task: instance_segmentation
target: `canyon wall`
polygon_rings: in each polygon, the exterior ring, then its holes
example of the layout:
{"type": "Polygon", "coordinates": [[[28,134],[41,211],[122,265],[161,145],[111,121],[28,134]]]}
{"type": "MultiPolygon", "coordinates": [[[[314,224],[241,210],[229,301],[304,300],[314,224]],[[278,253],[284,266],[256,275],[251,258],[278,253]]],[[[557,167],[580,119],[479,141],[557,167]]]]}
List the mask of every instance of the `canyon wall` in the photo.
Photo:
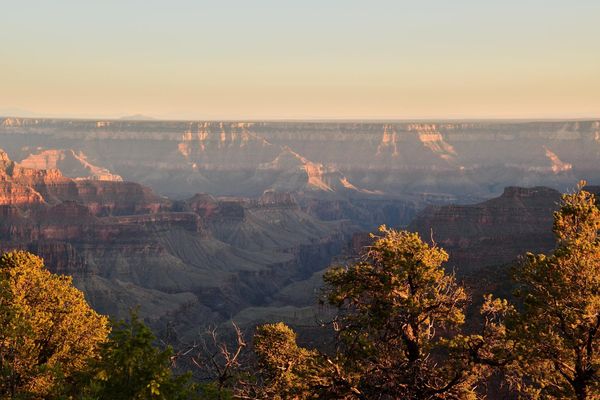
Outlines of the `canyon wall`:
{"type": "MultiPolygon", "coordinates": [[[[556,190],[544,187],[523,188],[519,187],[506,187],[501,196],[476,204],[464,205],[430,206],[421,211],[411,223],[407,229],[417,232],[424,238],[444,248],[450,255],[448,267],[463,276],[467,275],[479,269],[511,263],[526,252],[541,253],[549,253],[554,249],[555,239],[552,231],[553,221],[553,212],[559,208],[561,193],[556,190]]],[[[586,190],[600,196],[600,186],[588,186],[586,190]]]]}
{"type": "MultiPolygon", "coordinates": [[[[452,257],[448,267],[465,276],[476,276],[486,269],[509,263],[525,251],[551,251],[553,244],[551,223],[559,192],[573,188],[581,178],[593,184],[600,181],[600,121],[426,122],[256,122],[114,121],[2,118],[0,126],[0,174],[0,244],[3,248],[22,247],[40,253],[54,271],[71,274],[94,306],[101,311],[120,316],[133,304],[142,304],[142,314],[157,325],[174,320],[184,336],[208,321],[278,319],[292,315],[302,323],[314,317],[314,305],[323,270],[340,254],[354,231],[374,231],[378,224],[413,229],[447,249],[452,257]]],[[[350,245],[360,248],[365,243],[358,235],[350,245]]]]}
{"type": "Polygon", "coordinates": [[[353,227],[342,221],[321,221],[302,211],[291,194],[270,192],[256,199],[222,198],[199,194],[187,200],[172,201],[154,194],[149,188],[130,182],[87,180],[76,180],[65,177],[57,170],[41,170],[25,167],[12,161],[5,152],[0,151],[0,249],[20,248],[29,250],[43,256],[50,271],[73,276],[75,285],[84,291],[87,299],[98,311],[117,317],[125,316],[131,307],[139,305],[141,315],[158,330],[166,324],[183,336],[193,335],[200,327],[225,321],[250,308],[259,310],[268,306],[282,289],[293,283],[307,278],[315,271],[326,267],[344,245],[353,227]]]}
{"type": "Polygon", "coordinates": [[[505,186],[547,186],[563,189],[571,187],[581,178],[595,183],[600,176],[600,121],[536,121],[402,122],[216,122],[63,120],[0,118],[0,143],[14,159],[39,168],[59,167],[65,175],[75,178],[84,176],[117,177],[149,186],[159,193],[180,198],[188,197],[200,191],[218,195],[259,196],[266,190],[297,191],[347,197],[422,196],[453,201],[473,201],[499,195],[505,186]],[[55,160],[61,156],[62,166],[55,160]],[[78,167],[72,159],[80,159],[78,167]]]}

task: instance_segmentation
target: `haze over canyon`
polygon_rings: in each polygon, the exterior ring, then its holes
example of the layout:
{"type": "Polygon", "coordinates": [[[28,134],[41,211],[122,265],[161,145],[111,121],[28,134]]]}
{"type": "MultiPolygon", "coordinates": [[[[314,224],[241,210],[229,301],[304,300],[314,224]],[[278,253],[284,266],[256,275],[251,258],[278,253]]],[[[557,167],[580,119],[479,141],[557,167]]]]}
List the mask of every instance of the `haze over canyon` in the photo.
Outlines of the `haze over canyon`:
{"type": "Polygon", "coordinates": [[[123,317],[131,306],[140,305],[141,314],[159,331],[168,325],[183,337],[192,337],[200,324],[225,322],[231,319],[247,324],[284,319],[292,323],[309,324],[319,311],[314,306],[323,271],[331,264],[353,259],[369,241],[365,234],[381,224],[409,228],[442,245],[451,255],[449,266],[472,283],[486,271],[507,264],[525,251],[547,251],[552,248],[551,221],[561,191],[574,188],[579,179],[600,183],[600,121],[332,122],[235,122],[30,119],[0,118],[0,245],[4,248],[23,247],[42,255],[51,271],[72,275],[92,306],[104,313],[123,317]]]}

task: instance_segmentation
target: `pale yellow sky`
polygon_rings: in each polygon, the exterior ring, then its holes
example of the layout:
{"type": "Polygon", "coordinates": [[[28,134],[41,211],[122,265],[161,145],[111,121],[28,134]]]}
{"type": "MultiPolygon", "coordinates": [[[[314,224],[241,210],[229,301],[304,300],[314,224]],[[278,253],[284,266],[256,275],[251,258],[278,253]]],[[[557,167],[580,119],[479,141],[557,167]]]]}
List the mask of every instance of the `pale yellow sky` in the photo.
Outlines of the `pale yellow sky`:
{"type": "Polygon", "coordinates": [[[5,45],[0,60],[0,113],[27,111],[46,116],[115,117],[139,113],[159,118],[181,119],[378,118],[579,118],[600,116],[600,2],[539,0],[484,2],[471,0],[445,1],[308,1],[291,3],[261,0],[254,2],[161,1],[83,2],[62,0],[54,2],[33,1],[13,2],[4,9],[0,38],[5,45]]]}

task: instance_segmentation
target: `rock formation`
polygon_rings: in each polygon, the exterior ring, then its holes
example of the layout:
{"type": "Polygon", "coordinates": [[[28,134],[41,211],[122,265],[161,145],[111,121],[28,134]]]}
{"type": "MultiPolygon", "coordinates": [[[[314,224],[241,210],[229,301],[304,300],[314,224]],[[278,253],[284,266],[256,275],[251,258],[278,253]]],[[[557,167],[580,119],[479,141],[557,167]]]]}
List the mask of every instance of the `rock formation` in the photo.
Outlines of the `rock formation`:
{"type": "MultiPolygon", "coordinates": [[[[552,251],[555,245],[555,240],[552,231],[553,213],[558,207],[561,194],[556,190],[544,187],[523,188],[517,187],[507,187],[501,196],[478,204],[466,205],[430,206],[421,211],[411,223],[408,229],[418,232],[423,237],[433,241],[448,251],[450,256],[449,268],[454,268],[460,275],[465,275],[477,269],[505,264],[515,261],[517,257],[528,252],[539,253],[552,251]]],[[[595,193],[600,193],[600,187],[592,186],[587,189],[595,193]]]]}
{"type": "Polygon", "coordinates": [[[432,122],[245,122],[85,120],[65,120],[0,118],[0,144],[14,159],[35,167],[56,165],[66,176],[117,176],[149,186],[160,194],[184,198],[200,192],[222,195],[258,197],[266,190],[311,191],[326,195],[332,192],[351,195],[356,192],[400,196],[425,194],[457,198],[461,201],[481,200],[500,194],[505,186],[551,186],[565,191],[579,179],[595,182],[600,178],[599,158],[600,154],[600,121],[432,122]],[[66,161],[74,158],[84,159],[76,169],[66,161]],[[86,164],[101,168],[99,172],[86,164]],[[64,161],[53,161],[64,156],[64,161]]]}
{"type": "Polygon", "coordinates": [[[67,150],[44,150],[37,153],[33,153],[29,155],[18,164],[27,168],[48,170],[51,169],[57,169],[65,176],[80,180],[122,181],[123,179],[118,175],[113,174],[106,168],[96,166],[88,162],[86,155],[81,152],[77,153],[71,149],[67,150]]]}
{"type": "Polygon", "coordinates": [[[0,248],[27,248],[42,256],[52,271],[72,275],[77,286],[83,290],[91,304],[101,312],[121,317],[134,305],[141,305],[140,313],[158,328],[167,320],[184,336],[204,324],[224,321],[249,307],[256,309],[267,306],[276,294],[287,285],[310,276],[314,271],[324,268],[341,249],[351,228],[339,222],[323,222],[301,211],[290,194],[270,192],[257,199],[219,198],[200,194],[184,201],[171,201],[155,195],[150,189],[134,183],[87,180],[75,180],[62,176],[58,170],[40,170],[24,167],[10,160],[4,151],[0,153],[0,248]]]}
{"type": "MultiPolygon", "coordinates": [[[[549,251],[552,247],[551,220],[560,192],[540,185],[563,191],[572,188],[580,178],[593,183],[600,182],[600,121],[434,122],[236,122],[25,119],[4,117],[0,122],[0,163],[0,246],[24,247],[40,253],[55,271],[70,273],[97,309],[119,316],[131,305],[142,304],[142,314],[156,321],[174,320],[184,335],[202,323],[234,318],[248,321],[273,315],[296,315],[298,319],[306,318],[324,267],[340,252],[354,231],[374,231],[379,224],[405,228],[418,213],[410,227],[448,250],[457,273],[474,276],[486,267],[508,263],[525,251],[549,251]]],[[[357,235],[351,246],[363,247],[365,238],[357,235]]]]}

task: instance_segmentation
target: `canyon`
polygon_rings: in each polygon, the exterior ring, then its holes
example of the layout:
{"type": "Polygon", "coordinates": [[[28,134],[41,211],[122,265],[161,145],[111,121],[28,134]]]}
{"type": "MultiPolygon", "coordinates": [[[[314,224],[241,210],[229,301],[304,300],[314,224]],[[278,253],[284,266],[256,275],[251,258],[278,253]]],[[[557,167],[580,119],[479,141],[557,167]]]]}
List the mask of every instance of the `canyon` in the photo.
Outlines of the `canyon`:
{"type": "Polygon", "coordinates": [[[14,160],[39,169],[58,167],[69,178],[91,176],[118,177],[148,186],[161,195],[182,199],[200,192],[221,196],[258,197],[266,190],[302,192],[324,197],[405,199],[411,202],[425,197],[430,201],[474,202],[500,195],[505,186],[548,186],[562,190],[572,187],[578,179],[597,181],[600,176],[600,121],[506,121],[328,122],[278,121],[265,122],[78,120],[10,118],[0,118],[0,145],[14,160]]]}
{"type": "Polygon", "coordinates": [[[199,194],[185,200],[174,201],[155,194],[148,188],[135,183],[115,181],[77,180],[65,177],[57,169],[43,170],[28,168],[12,161],[5,152],[0,151],[0,246],[3,250],[22,248],[41,255],[51,271],[72,276],[75,285],[83,290],[90,304],[99,311],[115,317],[126,316],[130,308],[138,306],[141,315],[157,329],[168,323],[184,335],[206,324],[235,319],[237,314],[253,307],[258,310],[270,304],[287,285],[311,276],[314,271],[325,268],[341,250],[353,228],[345,221],[321,221],[303,212],[290,194],[268,192],[256,199],[222,198],[199,194]]]}
{"type": "Polygon", "coordinates": [[[573,189],[580,178],[597,183],[600,177],[600,121],[340,122],[236,122],[124,121],[0,118],[0,203],[0,249],[23,248],[41,255],[52,272],[70,275],[95,309],[116,317],[125,316],[131,307],[140,306],[140,313],[156,331],[176,332],[179,338],[190,339],[203,326],[235,320],[244,326],[261,321],[284,320],[293,325],[313,324],[321,311],[315,305],[322,283],[322,273],[332,263],[351,263],[370,242],[368,235],[380,224],[410,229],[447,250],[451,256],[447,267],[473,287],[476,294],[504,283],[508,278],[500,273],[525,251],[546,252],[553,250],[552,216],[562,191],[573,189]]]}

